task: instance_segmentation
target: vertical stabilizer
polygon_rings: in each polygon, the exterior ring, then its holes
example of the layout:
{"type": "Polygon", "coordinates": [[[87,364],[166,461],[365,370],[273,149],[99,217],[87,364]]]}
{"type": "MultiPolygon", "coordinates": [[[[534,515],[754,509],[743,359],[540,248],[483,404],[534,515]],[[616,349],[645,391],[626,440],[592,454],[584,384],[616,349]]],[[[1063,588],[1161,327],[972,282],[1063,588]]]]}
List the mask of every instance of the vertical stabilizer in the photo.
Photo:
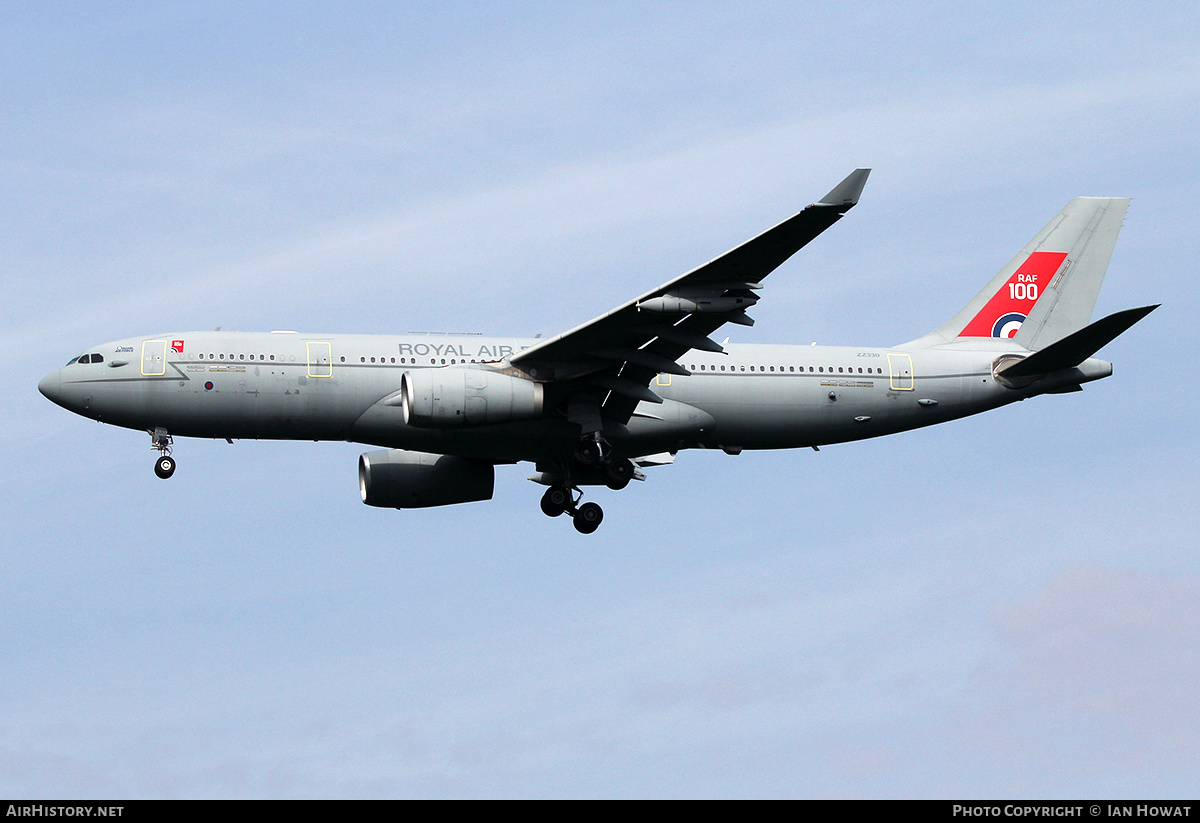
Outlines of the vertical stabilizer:
{"type": "Polygon", "coordinates": [[[917,343],[928,345],[968,338],[1006,338],[1032,351],[1045,347],[1088,325],[1130,199],[1126,198],[1076,197],[1027,244],[953,319],[917,343]]]}

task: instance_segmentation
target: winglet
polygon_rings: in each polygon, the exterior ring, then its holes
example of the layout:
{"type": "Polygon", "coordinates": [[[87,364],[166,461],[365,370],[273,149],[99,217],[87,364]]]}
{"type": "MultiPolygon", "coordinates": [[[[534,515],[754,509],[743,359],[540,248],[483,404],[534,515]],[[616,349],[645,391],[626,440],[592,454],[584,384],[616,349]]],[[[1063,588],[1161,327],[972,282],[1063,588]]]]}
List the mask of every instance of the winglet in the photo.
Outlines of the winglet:
{"type": "Polygon", "coordinates": [[[871,169],[856,169],[819,201],[816,205],[837,206],[849,208],[857,204],[871,169]]]}

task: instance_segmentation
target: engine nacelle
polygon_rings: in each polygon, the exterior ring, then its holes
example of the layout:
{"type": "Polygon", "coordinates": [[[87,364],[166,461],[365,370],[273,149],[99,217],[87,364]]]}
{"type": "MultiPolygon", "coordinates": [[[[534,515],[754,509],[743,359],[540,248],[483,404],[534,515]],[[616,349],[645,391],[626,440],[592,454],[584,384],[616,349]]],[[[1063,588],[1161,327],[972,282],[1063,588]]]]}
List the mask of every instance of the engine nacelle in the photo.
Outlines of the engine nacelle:
{"type": "Polygon", "coordinates": [[[517,377],[481,369],[453,368],[431,368],[407,371],[402,376],[401,402],[405,424],[426,428],[458,428],[487,425],[534,418],[540,415],[543,407],[543,390],[541,384],[517,377]]]}
{"type": "Polygon", "coordinates": [[[494,486],[494,468],[492,464],[457,457],[402,450],[381,450],[361,454],[359,462],[360,493],[364,503],[371,506],[400,509],[437,506],[492,499],[494,486]]]}

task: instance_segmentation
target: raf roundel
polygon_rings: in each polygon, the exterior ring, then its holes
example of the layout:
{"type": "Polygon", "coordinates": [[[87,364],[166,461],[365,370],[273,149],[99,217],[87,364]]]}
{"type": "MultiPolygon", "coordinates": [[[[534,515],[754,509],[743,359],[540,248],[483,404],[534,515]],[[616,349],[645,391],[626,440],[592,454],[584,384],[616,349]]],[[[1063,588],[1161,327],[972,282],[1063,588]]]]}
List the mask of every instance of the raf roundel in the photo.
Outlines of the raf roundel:
{"type": "Polygon", "coordinates": [[[1014,312],[1010,312],[1000,317],[993,326],[992,336],[999,338],[1010,339],[1017,333],[1027,316],[1023,314],[1014,312]]]}
{"type": "Polygon", "coordinates": [[[209,381],[207,381],[204,385],[205,390],[207,391],[211,391],[214,387],[214,386],[213,382],[209,381]]]}

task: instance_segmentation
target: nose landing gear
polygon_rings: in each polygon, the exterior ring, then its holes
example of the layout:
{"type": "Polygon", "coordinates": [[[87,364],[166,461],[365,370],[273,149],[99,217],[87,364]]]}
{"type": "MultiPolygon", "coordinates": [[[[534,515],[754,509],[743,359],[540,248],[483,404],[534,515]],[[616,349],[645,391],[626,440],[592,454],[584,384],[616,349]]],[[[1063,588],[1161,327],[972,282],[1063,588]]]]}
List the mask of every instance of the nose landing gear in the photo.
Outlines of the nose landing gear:
{"type": "Polygon", "coordinates": [[[160,456],[156,459],[154,471],[157,477],[164,480],[170,478],[174,473],[176,466],[175,460],[170,456],[173,439],[164,428],[158,427],[151,432],[152,440],[152,448],[160,452],[160,456]]]}

